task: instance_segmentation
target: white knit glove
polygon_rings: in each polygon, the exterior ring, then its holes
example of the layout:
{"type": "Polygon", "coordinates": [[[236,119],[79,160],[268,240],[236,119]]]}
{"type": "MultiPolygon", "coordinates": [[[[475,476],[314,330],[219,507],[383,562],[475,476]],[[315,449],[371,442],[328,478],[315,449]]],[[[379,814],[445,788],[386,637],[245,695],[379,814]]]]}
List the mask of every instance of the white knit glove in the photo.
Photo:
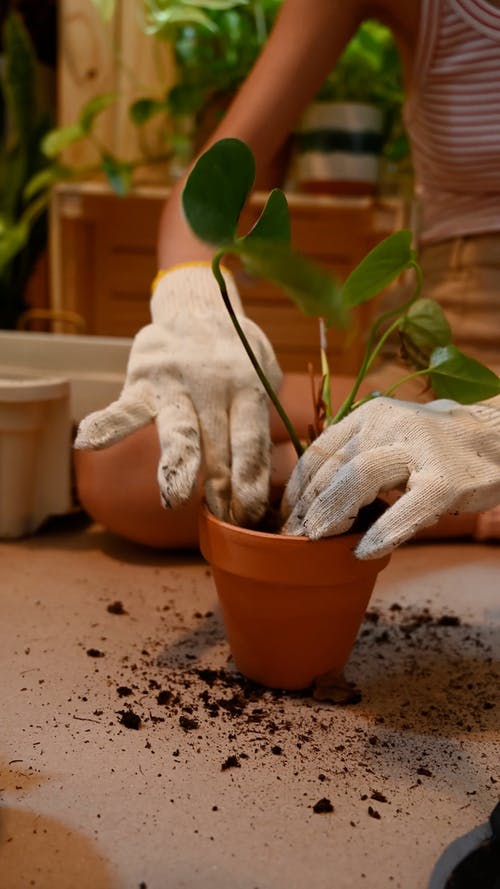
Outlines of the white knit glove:
{"type": "MultiPolygon", "coordinates": [[[[216,516],[241,524],[258,522],[267,507],[270,470],[270,439],[267,395],[233,327],[209,265],[204,263],[173,268],[162,276],[155,287],[151,301],[152,323],[140,330],[134,340],[129,359],[125,383],[119,399],[103,410],[91,414],[81,422],[75,444],[76,449],[106,448],[155,418],[161,448],[158,479],[163,505],[168,509],[189,500],[202,464],[207,503],[216,516]]],[[[245,317],[235,283],[229,272],[224,272],[230,298],[241,325],[272,385],[278,387],[281,381],[281,373],[270,343],[257,325],[245,317]]]]}
{"type": "Polygon", "coordinates": [[[354,552],[361,559],[375,558],[387,554],[422,528],[435,524],[442,515],[484,510],[500,503],[500,407],[484,403],[466,407],[445,399],[421,405],[378,396],[355,410],[347,418],[325,430],[303,455],[294,470],[285,493],[283,509],[288,518],[283,530],[290,535],[305,535],[313,539],[341,533],[350,528],[360,508],[372,502],[379,493],[402,486],[406,491],[365,533],[354,552]]]}

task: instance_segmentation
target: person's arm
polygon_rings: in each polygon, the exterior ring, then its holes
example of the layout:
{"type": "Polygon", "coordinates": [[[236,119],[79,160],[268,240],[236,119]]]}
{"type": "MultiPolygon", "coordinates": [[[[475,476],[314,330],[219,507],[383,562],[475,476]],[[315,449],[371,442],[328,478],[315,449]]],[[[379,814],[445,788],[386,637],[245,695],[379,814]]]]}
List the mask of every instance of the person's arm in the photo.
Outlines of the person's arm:
{"type": "MultiPolygon", "coordinates": [[[[115,403],[83,420],[74,446],[83,450],[110,447],[154,420],[160,443],[158,480],[164,506],[174,507],[186,502],[194,489],[200,467],[204,477],[204,493],[214,514],[238,523],[255,523],[266,509],[269,487],[270,463],[268,402],[262,387],[235,334],[208,263],[213,251],[200,244],[188,230],[181,208],[182,181],[176,186],[162,216],[158,241],[159,268],[166,273],[157,279],[151,302],[152,324],[138,333],[132,347],[124,390],[115,403]]],[[[275,27],[257,63],[210,142],[229,136],[245,140],[254,154],[258,171],[266,168],[288,136],[302,110],[312,98],[365,14],[365,3],[334,0],[286,0],[275,27]]],[[[272,348],[260,328],[246,317],[232,275],[225,273],[233,305],[250,341],[263,357],[266,373],[276,388],[282,378],[272,348]]]]}
{"type": "MultiPolygon", "coordinates": [[[[223,119],[203,149],[218,140],[227,137],[238,138],[246,142],[254,154],[257,171],[268,167],[292,131],[300,115],[316,93],[348,42],[367,14],[367,4],[355,0],[285,0],[274,27],[259,58],[223,119]]],[[[174,188],[162,214],[158,240],[158,255],[159,267],[165,269],[179,263],[211,258],[213,251],[203,245],[191,234],[183,217],[180,196],[184,183],[182,179],[174,188]]]]}

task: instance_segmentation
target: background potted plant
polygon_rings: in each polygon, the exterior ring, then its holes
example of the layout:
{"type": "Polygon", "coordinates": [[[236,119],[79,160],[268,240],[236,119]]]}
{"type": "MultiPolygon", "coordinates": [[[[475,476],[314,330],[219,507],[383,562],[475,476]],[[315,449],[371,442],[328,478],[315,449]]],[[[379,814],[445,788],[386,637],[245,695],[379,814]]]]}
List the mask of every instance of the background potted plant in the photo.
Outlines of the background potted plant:
{"type": "MultiPolygon", "coordinates": [[[[146,31],[167,42],[172,46],[178,81],[167,93],[164,99],[164,107],[174,124],[174,131],[180,147],[184,143],[184,152],[189,155],[199,150],[219,121],[231,100],[253,65],[267,38],[282,0],[214,0],[202,3],[166,3],[161,0],[145,0],[146,31]]],[[[161,101],[158,110],[163,110],[161,101]]]]}
{"type": "Polygon", "coordinates": [[[28,185],[34,177],[51,165],[41,149],[41,139],[53,126],[50,104],[40,87],[43,73],[27,30],[20,16],[12,12],[5,19],[2,30],[2,43],[3,51],[0,68],[0,328],[11,329],[15,327],[20,316],[26,309],[26,287],[45,248],[47,221],[46,213],[47,201],[46,195],[32,193],[28,185]]]}
{"type": "MultiPolygon", "coordinates": [[[[159,155],[169,154],[169,174],[173,180],[183,173],[188,162],[204,143],[221,118],[234,95],[250,70],[266,41],[282,0],[208,0],[198,3],[187,0],[139,0],[138,24],[152,39],[167,47],[173,59],[175,74],[174,86],[156,87],[148,94],[141,86],[141,96],[130,104],[129,115],[134,125],[146,131],[151,122],[160,122],[165,149],[159,155]]],[[[92,0],[105,21],[109,21],[116,12],[116,0],[92,0]]],[[[144,138],[145,155],[154,160],[144,138]]],[[[164,74],[163,83],[171,82],[171,75],[164,74]]],[[[158,155],[157,146],[152,155],[158,155]]]]}
{"type": "Polygon", "coordinates": [[[295,141],[295,177],[300,188],[310,192],[364,194],[376,191],[380,175],[380,160],[382,155],[394,162],[399,162],[408,157],[409,148],[402,120],[403,92],[401,64],[397,47],[391,32],[387,27],[373,20],[367,20],[360,27],[345,49],[336,65],[326,79],[315,100],[304,112],[295,141]]]}
{"type": "MultiPolygon", "coordinates": [[[[202,155],[190,173],[183,192],[183,207],[188,223],[199,239],[215,247],[212,268],[230,317],[260,379],[286,425],[299,457],[305,445],[300,441],[249,344],[230,303],[220,265],[223,255],[231,254],[239,258],[248,272],[279,283],[306,314],[319,316],[326,325],[343,324],[350,309],[375,296],[404,270],[413,269],[417,279],[414,293],[405,304],[376,318],[369,333],[365,355],[350,393],[334,415],[329,402],[329,371],[322,353],[323,376],[320,400],[326,425],[337,422],[374,394],[358,399],[359,386],[389,336],[399,333],[410,368],[408,376],[427,375],[437,396],[469,403],[499,394],[500,380],[495,374],[453,346],[451,330],[437,302],[420,297],[422,278],[409,231],[398,231],[375,248],[349,276],[341,288],[328,273],[294,251],[290,245],[290,223],[285,195],[278,188],[271,193],[261,215],[250,232],[241,237],[237,235],[239,215],[253,186],[255,167],[250,149],[239,140],[225,138],[202,155]]],[[[340,674],[348,658],[378,573],[387,564],[388,558],[361,563],[352,553],[361,535],[355,527],[346,535],[314,541],[239,527],[217,520],[205,507],[200,517],[200,541],[203,554],[211,564],[235,663],[245,675],[265,685],[289,689],[305,688],[325,673],[340,674]]],[[[394,387],[384,395],[393,395],[394,387]]]]}

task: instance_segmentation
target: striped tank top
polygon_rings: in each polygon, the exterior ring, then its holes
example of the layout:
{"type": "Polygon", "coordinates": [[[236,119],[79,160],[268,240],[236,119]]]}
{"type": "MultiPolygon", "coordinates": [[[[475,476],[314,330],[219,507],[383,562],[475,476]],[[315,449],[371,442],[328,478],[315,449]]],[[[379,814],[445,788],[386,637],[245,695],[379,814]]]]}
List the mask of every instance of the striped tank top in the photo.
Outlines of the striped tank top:
{"type": "Polygon", "coordinates": [[[404,112],[406,126],[411,140],[417,199],[420,207],[419,240],[424,244],[464,235],[500,231],[500,9],[485,0],[423,0],[413,81],[404,112]]]}

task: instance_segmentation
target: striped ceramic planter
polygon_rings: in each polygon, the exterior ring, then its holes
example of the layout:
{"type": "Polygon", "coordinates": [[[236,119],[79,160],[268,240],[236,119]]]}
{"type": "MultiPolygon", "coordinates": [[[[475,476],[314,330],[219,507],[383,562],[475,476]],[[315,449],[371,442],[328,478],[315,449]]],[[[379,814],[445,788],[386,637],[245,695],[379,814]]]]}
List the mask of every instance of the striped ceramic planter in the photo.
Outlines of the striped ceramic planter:
{"type": "Polygon", "coordinates": [[[302,118],[296,138],[295,178],[299,188],[304,191],[322,193],[366,194],[375,192],[379,175],[379,161],[382,144],[383,117],[380,109],[368,104],[335,102],[317,102],[310,105],[302,118]]]}

